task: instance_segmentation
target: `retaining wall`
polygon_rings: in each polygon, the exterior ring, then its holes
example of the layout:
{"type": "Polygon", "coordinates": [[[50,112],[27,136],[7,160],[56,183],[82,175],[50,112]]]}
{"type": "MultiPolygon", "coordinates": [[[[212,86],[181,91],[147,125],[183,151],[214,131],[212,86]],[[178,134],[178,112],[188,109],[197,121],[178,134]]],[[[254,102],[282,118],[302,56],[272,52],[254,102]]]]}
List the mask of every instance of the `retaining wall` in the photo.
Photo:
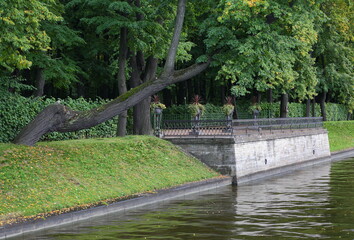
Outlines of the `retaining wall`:
{"type": "Polygon", "coordinates": [[[232,176],[234,184],[239,184],[290,171],[310,165],[325,161],[329,161],[331,156],[329,148],[329,144],[327,131],[322,129],[309,129],[306,131],[293,131],[286,134],[249,135],[224,138],[189,138],[169,139],[170,141],[179,146],[196,157],[209,166],[225,175],[232,176]]]}

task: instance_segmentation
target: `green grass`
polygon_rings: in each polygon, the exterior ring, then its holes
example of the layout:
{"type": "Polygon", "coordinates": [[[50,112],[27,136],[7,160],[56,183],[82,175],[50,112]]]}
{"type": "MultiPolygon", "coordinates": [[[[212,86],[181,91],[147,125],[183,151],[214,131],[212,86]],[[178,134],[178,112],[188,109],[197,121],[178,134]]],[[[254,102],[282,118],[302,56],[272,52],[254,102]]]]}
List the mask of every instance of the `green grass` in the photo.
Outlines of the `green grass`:
{"type": "Polygon", "coordinates": [[[0,144],[0,224],[19,217],[27,217],[43,213],[62,212],[74,207],[84,208],[100,202],[105,203],[110,200],[145,192],[214,177],[220,175],[202,164],[197,160],[183,153],[170,143],[154,137],[142,136],[129,136],[131,137],[119,138],[83,140],[77,140],[41,143],[34,147],[22,146],[10,144],[0,144]]]}
{"type": "Polygon", "coordinates": [[[324,126],[328,131],[329,140],[330,146],[330,151],[333,152],[347,149],[352,148],[354,148],[354,121],[339,121],[337,122],[326,122],[325,121],[324,126]]]}

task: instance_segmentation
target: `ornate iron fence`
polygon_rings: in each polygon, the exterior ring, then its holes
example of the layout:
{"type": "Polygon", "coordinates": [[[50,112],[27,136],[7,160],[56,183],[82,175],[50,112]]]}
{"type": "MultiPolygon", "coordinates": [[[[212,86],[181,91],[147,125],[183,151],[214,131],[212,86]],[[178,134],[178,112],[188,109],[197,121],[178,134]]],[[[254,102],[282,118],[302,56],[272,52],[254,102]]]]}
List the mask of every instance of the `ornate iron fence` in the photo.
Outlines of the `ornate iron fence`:
{"type": "Polygon", "coordinates": [[[163,137],[183,137],[215,136],[228,136],[250,134],[258,134],[261,132],[267,132],[272,133],[287,130],[291,130],[315,128],[323,127],[322,117],[310,117],[308,118],[284,118],[262,119],[253,119],[231,120],[163,120],[161,128],[163,137]]]}

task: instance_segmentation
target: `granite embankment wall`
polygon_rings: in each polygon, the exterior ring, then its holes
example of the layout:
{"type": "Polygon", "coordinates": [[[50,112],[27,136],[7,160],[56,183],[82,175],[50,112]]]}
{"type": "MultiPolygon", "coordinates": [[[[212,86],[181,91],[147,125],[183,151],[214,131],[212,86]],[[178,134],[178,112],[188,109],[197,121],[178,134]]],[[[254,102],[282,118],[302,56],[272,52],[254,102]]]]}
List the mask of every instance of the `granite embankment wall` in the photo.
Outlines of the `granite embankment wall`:
{"type": "Polygon", "coordinates": [[[326,161],[330,161],[331,154],[329,148],[329,144],[327,131],[323,129],[308,129],[305,131],[290,131],[286,133],[279,134],[255,135],[248,135],[223,138],[190,138],[168,139],[172,142],[193,155],[209,166],[225,175],[232,176],[234,184],[240,184],[259,179],[295,170],[310,165],[326,161]]]}

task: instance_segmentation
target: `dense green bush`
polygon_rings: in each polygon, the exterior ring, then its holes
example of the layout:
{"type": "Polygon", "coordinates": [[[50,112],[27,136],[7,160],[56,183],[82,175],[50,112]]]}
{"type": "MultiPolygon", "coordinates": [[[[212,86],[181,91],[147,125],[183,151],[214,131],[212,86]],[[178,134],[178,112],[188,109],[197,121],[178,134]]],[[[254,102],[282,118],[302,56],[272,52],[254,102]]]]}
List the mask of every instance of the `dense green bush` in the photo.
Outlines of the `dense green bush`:
{"type": "MultiPolygon", "coordinates": [[[[12,141],[21,129],[27,124],[43,109],[47,106],[57,101],[56,99],[50,98],[26,98],[16,94],[5,95],[0,97],[0,142],[8,142],[12,141]]],[[[92,128],[68,133],[51,133],[44,136],[41,140],[45,141],[52,140],[61,140],[85,138],[106,137],[115,136],[116,131],[117,117],[92,128]]],[[[100,99],[92,100],[86,100],[82,98],[74,99],[68,98],[59,101],[74,110],[87,110],[95,107],[107,102],[107,100],[100,99]]]]}

